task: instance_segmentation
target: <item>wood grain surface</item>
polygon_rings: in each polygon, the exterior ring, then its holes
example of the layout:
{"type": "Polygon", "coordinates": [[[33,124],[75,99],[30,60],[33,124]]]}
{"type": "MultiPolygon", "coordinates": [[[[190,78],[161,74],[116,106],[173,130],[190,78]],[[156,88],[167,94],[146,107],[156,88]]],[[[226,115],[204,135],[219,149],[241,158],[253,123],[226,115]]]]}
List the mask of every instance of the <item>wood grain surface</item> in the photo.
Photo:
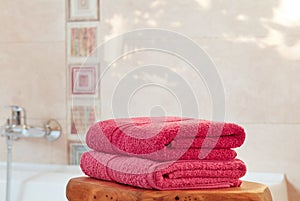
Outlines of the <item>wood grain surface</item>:
{"type": "Polygon", "coordinates": [[[171,190],[163,191],[143,189],[121,184],[94,179],[86,177],[72,178],[68,183],[66,193],[69,201],[272,201],[271,195],[268,187],[262,184],[244,181],[240,187],[219,189],[199,190],[171,190]]]}

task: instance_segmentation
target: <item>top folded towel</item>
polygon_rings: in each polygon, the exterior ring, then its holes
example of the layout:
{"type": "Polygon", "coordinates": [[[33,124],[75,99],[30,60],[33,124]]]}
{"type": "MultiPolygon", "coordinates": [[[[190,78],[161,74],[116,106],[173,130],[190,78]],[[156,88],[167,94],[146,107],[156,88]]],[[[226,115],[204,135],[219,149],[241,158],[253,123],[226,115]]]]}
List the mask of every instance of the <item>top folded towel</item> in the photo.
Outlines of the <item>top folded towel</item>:
{"type": "Polygon", "coordinates": [[[136,118],[112,119],[98,122],[89,129],[86,138],[87,145],[94,150],[108,153],[133,154],[150,154],[162,150],[167,147],[174,149],[210,149],[225,149],[235,148],[241,146],[245,139],[245,133],[243,128],[237,125],[232,123],[216,122],[189,118],[171,117],[139,117],[136,118]]]}

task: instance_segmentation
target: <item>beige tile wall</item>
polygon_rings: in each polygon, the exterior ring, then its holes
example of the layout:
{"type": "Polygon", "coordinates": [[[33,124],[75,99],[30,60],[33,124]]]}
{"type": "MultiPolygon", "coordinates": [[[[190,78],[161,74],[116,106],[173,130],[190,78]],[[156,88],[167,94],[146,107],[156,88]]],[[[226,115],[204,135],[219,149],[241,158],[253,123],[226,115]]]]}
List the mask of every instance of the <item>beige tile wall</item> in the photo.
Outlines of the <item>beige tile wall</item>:
{"type": "MultiPolygon", "coordinates": [[[[208,53],[214,61],[224,85],[226,100],[226,113],[225,120],[240,123],[246,128],[248,136],[245,145],[239,150],[239,156],[247,163],[249,171],[286,173],[289,186],[290,201],[296,201],[300,199],[300,186],[299,169],[300,163],[298,142],[300,142],[300,103],[300,84],[299,80],[300,70],[300,13],[294,8],[299,7],[296,1],[283,0],[251,1],[225,1],[197,0],[181,1],[156,0],[152,1],[118,0],[114,1],[103,1],[102,13],[103,17],[102,29],[107,39],[127,31],[142,28],[162,28],[172,30],[184,34],[192,39],[208,53]]],[[[113,117],[111,105],[115,88],[122,77],[139,66],[152,63],[169,66],[172,70],[187,80],[193,89],[198,100],[201,117],[210,119],[212,112],[210,96],[202,80],[191,72],[189,66],[175,58],[161,53],[153,52],[139,52],[117,61],[102,79],[102,119],[113,117]]],[[[136,93],[131,100],[120,100],[128,102],[129,114],[138,115],[150,115],[152,106],[161,105],[167,114],[180,115],[180,107],[172,96],[166,92],[147,88],[136,93]]],[[[158,82],[168,79],[163,75],[152,74],[134,78],[137,79],[148,79],[158,82]]]]}
{"type": "MultiPolygon", "coordinates": [[[[29,1],[0,1],[0,22],[1,26],[0,37],[0,92],[1,96],[0,103],[0,121],[2,126],[5,123],[8,113],[4,106],[13,104],[23,106],[27,111],[27,123],[34,126],[42,126],[50,118],[57,119],[61,124],[63,128],[63,135],[58,141],[50,143],[42,139],[22,139],[14,142],[13,155],[14,161],[21,162],[52,163],[63,164],[67,163],[66,116],[66,76],[65,53],[65,5],[63,1],[59,0],[43,1],[45,0],[33,0],[29,1]]],[[[0,153],[0,161],[6,160],[5,143],[5,139],[0,137],[0,146],[2,150],[0,153]]]]}

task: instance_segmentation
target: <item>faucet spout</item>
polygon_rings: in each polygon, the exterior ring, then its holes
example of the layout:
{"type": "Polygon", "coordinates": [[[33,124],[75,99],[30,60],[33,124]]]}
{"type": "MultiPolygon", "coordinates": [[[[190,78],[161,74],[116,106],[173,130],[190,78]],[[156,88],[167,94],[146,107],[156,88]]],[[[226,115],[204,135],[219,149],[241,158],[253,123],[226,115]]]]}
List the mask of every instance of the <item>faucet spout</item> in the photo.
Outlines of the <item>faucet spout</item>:
{"type": "Polygon", "coordinates": [[[46,133],[45,129],[44,128],[32,127],[28,127],[24,129],[23,133],[24,137],[40,138],[44,137],[46,133]]]}

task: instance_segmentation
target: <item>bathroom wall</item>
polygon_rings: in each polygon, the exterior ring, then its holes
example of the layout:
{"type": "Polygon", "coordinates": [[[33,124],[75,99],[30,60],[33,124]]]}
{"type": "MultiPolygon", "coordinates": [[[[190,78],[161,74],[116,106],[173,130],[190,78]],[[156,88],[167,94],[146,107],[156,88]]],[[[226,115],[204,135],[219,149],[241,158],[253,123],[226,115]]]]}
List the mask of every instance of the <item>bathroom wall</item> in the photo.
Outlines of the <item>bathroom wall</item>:
{"type": "MultiPolygon", "coordinates": [[[[17,162],[46,163],[50,163],[67,164],[68,161],[66,133],[66,76],[65,53],[65,2],[60,0],[34,0],[26,1],[14,0],[12,1],[0,1],[0,22],[1,26],[0,37],[0,124],[4,125],[6,121],[5,119],[10,116],[9,109],[3,107],[9,105],[19,105],[24,107],[27,111],[27,122],[29,125],[42,126],[50,118],[57,119],[61,124],[63,128],[63,135],[58,141],[50,143],[43,139],[22,139],[14,142],[13,147],[13,160],[17,162]]],[[[0,161],[6,160],[5,138],[0,137],[0,161]]]]}
{"type": "MultiPolygon", "coordinates": [[[[300,194],[299,154],[300,128],[300,84],[299,80],[300,70],[300,16],[297,9],[300,5],[297,1],[285,0],[252,1],[192,0],[185,1],[175,0],[138,0],[101,0],[101,24],[102,40],[107,40],[121,33],[140,28],[165,28],[185,35],[194,41],[208,53],[214,62],[224,85],[226,112],[225,120],[236,122],[244,126],[247,132],[247,139],[243,147],[238,150],[240,158],[246,161],[249,171],[286,173],[291,201],[299,200],[300,194]]],[[[67,69],[65,61],[65,2],[60,0],[43,0],[15,1],[0,1],[0,22],[2,26],[0,34],[0,95],[0,107],[12,104],[23,105],[27,110],[28,124],[41,125],[49,118],[54,118],[60,121],[64,130],[62,138],[56,142],[50,143],[41,139],[19,140],[14,143],[14,160],[20,162],[57,163],[68,163],[66,128],[68,122],[66,102],[67,69]]],[[[173,56],[153,51],[155,52],[139,52],[128,56],[116,62],[101,80],[101,118],[106,119],[114,116],[111,105],[115,88],[122,77],[139,66],[153,63],[166,66],[186,80],[198,101],[199,113],[200,118],[210,118],[213,112],[211,97],[203,78],[196,75],[186,63],[173,56]]],[[[142,88],[133,96],[128,105],[129,115],[155,115],[160,114],[181,115],[181,108],[174,96],[161,88],[142,88]]],[[[148,80],[162,84],[170,82],[167,75],[159,75],[155,74],[144,74],[136,79],[148,80]]],[[[3,124],[7,116],[5,110],[1,108],[0,119],[3,124]]],[[[5,151],[5,139],[0,138],[0,147],[5,151]]],[[[5,160],[5,152],[0,151],[0,161],[5,160]]],[[[108,56],[115,56],[111,51],[108,56]]],[[[167,37],[162,40],[173,40],[167,37]]]]}
{"type": "MultiPolygon", "coordinates": [[[[297,1],[283,0],[253,1],[191,0],[187,1],[147,0],[136,1],[132,0],[102,1],[102,30],[106,40],[124,32],[142,28],[162,28],[171,30],[185,35],[193,40],[208,53],[214,62],[224,85],[226,111],[225,120],[236,122],[244,126],[247,132],[247,139],[243,147],[238,150],[239,158],[243,159],[247,164],[249,171],[285,173],[289,184],[289,195],[291,201],[300,200],[300,176],[299,172],[300,158],[300,147],[298,143],[300,139],[300,84],[299,80],[300,70],[300,15],[296,8],[300,6],[297,1]]],[[[144,51],[131,54],[115,62],[110,69],[104,73],[101,81],[102,87],[102,119],[117,116],[112,111],[117,108],[120,103],[128,104],[128,114],[133,115],[157,115],[161,114],[180,115],[182,107],[193,107],[189,111],[193,110],[194,104],[187,105],[183,100],[192,97],[178,97],[185,105],[180,105],[173,94],[166,90],[155,86],[141,88],[129,99],[119,99],[112,105],[113,95],[121,92],[116,90],[116,86],[120,86],[119,81],[125,77],[132,76],[132,79],[151,81],[163,85],[183,87],[166,74],[160,74],[153,72],[133,75],[128,72],[138,69],[138,66],[153,64],[157,64],[166,66],[186,81],[193,90],[198,101],[199,113],[200,118],[211,118],[213,110],[210,94],[202,78],[195,74],[189,65],[174,56],[155,51],[149,52],[144,51]]],[[[161,35],[162,40],[174,40],[161,35]]]]}

